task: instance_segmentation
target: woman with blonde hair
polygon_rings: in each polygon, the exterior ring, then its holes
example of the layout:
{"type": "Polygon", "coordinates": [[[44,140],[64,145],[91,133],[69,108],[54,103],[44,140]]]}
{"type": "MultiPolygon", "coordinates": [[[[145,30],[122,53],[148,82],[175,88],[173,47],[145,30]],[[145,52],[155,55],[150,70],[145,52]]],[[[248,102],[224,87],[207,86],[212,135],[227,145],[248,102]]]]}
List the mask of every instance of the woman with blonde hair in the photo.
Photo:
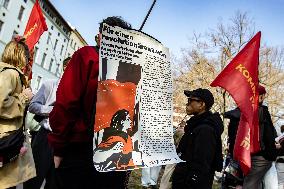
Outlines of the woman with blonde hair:
{"type": "Polygon", "coordinates": [[[17,151],[15,156],[12,158],[3,152],[0,152],[0,188],[16,188],[17,185],[37,175],[36,173],[30,145],[23,135],[23,124],[25,108],[33,96],[31,90],[27,86],[25,76],[22,71],[28,63],[30,56],[28,48],[21,36],[13,36],[13,40],[7,44],[2,55],[2,59],[0,63],[0,140],[1,144],[0,149],[3,149],[3,147],[8,138],[16,133],[20,133],[19,136],[23,137],[23,144],[20,143],[20,147],[17,151]]]}

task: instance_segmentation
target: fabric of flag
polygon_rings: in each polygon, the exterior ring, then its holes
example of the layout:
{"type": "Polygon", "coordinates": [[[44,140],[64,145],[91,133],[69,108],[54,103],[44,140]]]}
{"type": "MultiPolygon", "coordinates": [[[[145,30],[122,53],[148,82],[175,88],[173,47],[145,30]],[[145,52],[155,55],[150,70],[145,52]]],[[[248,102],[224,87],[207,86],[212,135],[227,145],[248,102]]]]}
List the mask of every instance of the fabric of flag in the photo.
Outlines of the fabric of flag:
{"type": "Polygon", "coordinates": [[[26,43],[28,46],[30,51],[32,50],[34,46],[38,41],[40,37],[43,33],[45,31],[48,29],[40,6],[38,0],[36,0],[36,1],[33,7],[25,30],[24,35],[26,39],[26,43]]]}
{"type": "Polygon", "coordinates": [[[241,116],[239,124],[234,148],[234,159],[238,160],[245,175],[248,173],[251,167],[251,163],[250,154],[256,152],[260,150],[259,137],[258,112],[258,76],[259,54],[260,40],[261,36],[261,32],[258,32],[247,44],[234,58],[216,78],[210,85],[214,87],[218,86],[224,88],[233,98],[240,109],[241,113],[241,116]]]}

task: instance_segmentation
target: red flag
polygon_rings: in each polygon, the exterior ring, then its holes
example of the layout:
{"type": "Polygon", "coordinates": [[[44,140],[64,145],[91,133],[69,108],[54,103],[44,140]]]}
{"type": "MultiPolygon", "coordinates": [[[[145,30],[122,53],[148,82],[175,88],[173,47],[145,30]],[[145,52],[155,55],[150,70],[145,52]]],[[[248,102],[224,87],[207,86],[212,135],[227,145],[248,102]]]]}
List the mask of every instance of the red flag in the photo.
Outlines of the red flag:
{"type": "MultiPolygon", "coordinates": [[[[34,46],[38,41],[43,32],[48,30],[42,11],[39,4],[38,0],[36,0],[36,1],[33,7],[24,33],[24,37],[26,38],[26,43],[28,47],[31,54],[32,56],[33,54],[33,50],[34,46]]],[[[32,58],[34,57],[31,57],[31,59],[23,71],[26,75],[29,75],[29,78],[27,79],[31,80],[32,78],[32,71],[31,73],[33,61],[32,58]]]]}
{"type": "Polygon", "coordinates": [[[38,0],[36,0],[36,1],[31,12],[24,34],[24,35],[26,39],[26,43],[28,46],[30,51],[32,50],[34,46],[38,41],[43,32],[47,30],[48,29],[41,9],[39,4],[38,0]]]}
{"type": "Polygon", "coordinates": [[[259,151],[260,147],[259,140],[258,111],[258,74],[259,54],[260,40],[261,36],[261,32],[258,32],[248,43],[224,69],[210,85],[214,87],[219,86],[225,89],[233,98],[240,109],[241,115],[237,134],[234,149],[234,158],[239,161],[244,174],[248,173],[251,167],[251,163],[250,154],[259,151]]]}

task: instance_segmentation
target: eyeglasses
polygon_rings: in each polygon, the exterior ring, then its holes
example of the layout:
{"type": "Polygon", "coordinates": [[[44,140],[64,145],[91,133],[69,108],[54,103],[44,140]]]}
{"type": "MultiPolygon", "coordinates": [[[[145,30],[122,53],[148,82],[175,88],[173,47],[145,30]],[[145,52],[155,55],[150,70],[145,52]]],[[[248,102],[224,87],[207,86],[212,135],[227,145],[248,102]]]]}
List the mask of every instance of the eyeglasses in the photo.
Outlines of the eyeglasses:
{"type": "Polygon", "coordinates": [[[188,104],[194,101],[198,102],[202,102],[202,100],[200,99],[192,98],[188,98],[188,104]]]}

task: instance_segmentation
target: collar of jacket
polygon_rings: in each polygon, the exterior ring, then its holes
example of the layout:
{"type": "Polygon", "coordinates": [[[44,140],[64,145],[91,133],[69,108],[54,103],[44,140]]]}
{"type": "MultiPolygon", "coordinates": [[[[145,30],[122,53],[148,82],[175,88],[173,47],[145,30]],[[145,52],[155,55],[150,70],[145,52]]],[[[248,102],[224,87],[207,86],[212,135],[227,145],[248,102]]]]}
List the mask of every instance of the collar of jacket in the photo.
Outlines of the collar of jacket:
{"type": "Polygon", "coordinates": [[[192,130],[202,122],[209,116],[212,114],[210,111],[207,111],[199,115],[195,115],[193,116],[188,120],[186,125],[184,129],[185,133],[192,131],[192,130]]]}

